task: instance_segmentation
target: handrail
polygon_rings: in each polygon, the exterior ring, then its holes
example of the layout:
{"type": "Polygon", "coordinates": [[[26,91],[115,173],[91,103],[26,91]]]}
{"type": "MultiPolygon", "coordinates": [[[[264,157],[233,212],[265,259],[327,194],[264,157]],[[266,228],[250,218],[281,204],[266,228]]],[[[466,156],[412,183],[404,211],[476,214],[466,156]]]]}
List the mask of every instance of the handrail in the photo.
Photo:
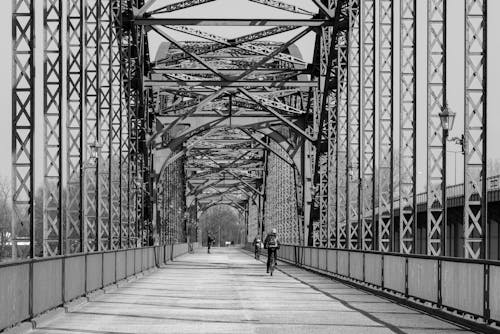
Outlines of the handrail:
{"type": "Polygon", "coordinates": [[[278,254],[279,259],[297,266],[328,276],[370,292],[439,316],[483,332],[496,332],[499,328],[490,326],[493,322],[500,324],[500,287],[497,283],[500,279],[500,261],[481,260],[412,254],[388,253],[369,251],[290,245],[282,245],[278,254]],[[474,296],[470,298],[466,291],[475,291],[474,296]]]}
{"type": "Polygon", "coordinates": [[[459,257],[441,256],[434,256],[423,254],[410,254],[394,252],[384,252],[373,250],[349,249],[344,248],[326,247],[304,246],[293,245],[287,244],[282,244],[283,246],[294,247],[300,247],[310,249],[330,250],[335,251],[342,251],[367,254],[372,254],[403,257],[407,258],[426,259],[440,260],[445,261],[466,263],[470,263],[491,265],[500,266],[500,260],[481,259],[463,258],[459,257]]]}
{"type": "Polygon", "coordinates": [[[147,246],[126,248],[111,250],[104,250],[92,252],[83,252],[52,256],[44,257],[39,257],[23,259],[7,260],[11,258],[4,258],[4,262],[0,262],[0,268],[14,265],[23,264],[28,264],[54,260],[59,259],[69,258],[76,257],[84,255],[97,255],[117,252],[130,250],[145,249],[160,247],[157,245],[155,246],[147,246]]]}

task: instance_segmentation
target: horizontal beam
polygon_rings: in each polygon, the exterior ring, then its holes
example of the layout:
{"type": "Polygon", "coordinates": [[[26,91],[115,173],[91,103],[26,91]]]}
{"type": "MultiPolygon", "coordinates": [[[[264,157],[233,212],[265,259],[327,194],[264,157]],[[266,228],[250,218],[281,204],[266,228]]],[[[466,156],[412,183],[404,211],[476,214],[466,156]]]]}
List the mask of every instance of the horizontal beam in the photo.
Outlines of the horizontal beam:
{"type": "Polygon", "coordinates": [[[230,81],[210,80],[189,81],[167,80],[160,80],[150,79],[144,81],[145,87],[176,87],[180,86],[187,87],[206,87],[210,86],[221,87],[233,87],[237,88],[244,87],[302,87],[306,88],[318,86],[318,82],[313,80],[305,81],[287,81],[283,82],[277,81],[268,81],[264,80],[260,81],[254,80],[230,81]]]}
{"type": "MultiPolygon", "coordinates": [[[[159,67],[153,69],[152,74],[172,74],[176,73],[189,74],[210,74],[213,72],[209,70],[201,68],[163,68],[159,67]]],[[[263,68],[258,69],[254,69],[253,72],[262,75],[267,75],[287,73],[298,74],[309,74],[312,72],[310,70],[306,69],[279,68],[275,69],[263,68]]],[[[246,71],[251,68],[226,69],[228,68],[223,69],[217,68],[217,72],[233,75],[240,75],[246,71]]]]}
{"type": "Polygon", "coordinates": [[[167,26],[172,25],[182,25],[186,26],[190,25],[195,26],[293,26],[310,27],[329,26],[334,24],[333,21],[321,19],[251,19],[211,18],[135,18],[135,24],[145,26],[158,25],[167,26]]]}

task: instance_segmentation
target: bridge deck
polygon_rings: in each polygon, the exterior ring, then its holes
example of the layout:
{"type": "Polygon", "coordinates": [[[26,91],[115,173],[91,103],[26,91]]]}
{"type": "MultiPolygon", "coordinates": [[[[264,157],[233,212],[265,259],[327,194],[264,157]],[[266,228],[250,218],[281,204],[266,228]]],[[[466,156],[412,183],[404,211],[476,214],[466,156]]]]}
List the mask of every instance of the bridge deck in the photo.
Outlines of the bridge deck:
{"type": "Polygon", "coordinates": [[[264,265],[237,249],[215,249],[211,255],[201,252],[180,257],[166,268],[102,295],[68,313],[62,314],[40,323],[32,333],[193,333],[357,333],[466,333],[466,331],[448,323],[395,304],[388,301],[292,266],[281,264],[274,278],[266,275],[264,265]]]}

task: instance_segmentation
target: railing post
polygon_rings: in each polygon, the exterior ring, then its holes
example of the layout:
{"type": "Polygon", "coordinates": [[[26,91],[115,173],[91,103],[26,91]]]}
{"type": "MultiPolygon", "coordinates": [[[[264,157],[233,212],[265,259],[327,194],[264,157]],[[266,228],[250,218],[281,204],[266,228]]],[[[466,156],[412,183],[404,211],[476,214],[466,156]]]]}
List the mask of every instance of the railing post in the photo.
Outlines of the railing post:
{"type": "Polygon", "coordinates": [[[29,317],[32,318],[33,318],[34,314],[33,313],[33,299],[34,293],[33,288],[34,290],[33,279],[33,259],[31,259],[29,263],[29,303],[28,307],[29,317]]]}
{"type": "Polygon", "coordinates": [[[84,256],[85,261],[84,262],[84,290],[85,294],[87,294],[88,286],[87,278],[88,266],[88,258],[87,260],[88,253],[85,253],[84,256]]]}
{"type": "Polygon", "coordinates": [[[381,257],[381,287],[383,291],[384,285],[384,259],[384,255],[382,252],[381,257]]]}
{"type": "Polygon", "coordinates": [[[438,283],[437,287],[438,291],[437,298],[437,305],[440,309],[442,306],[442,260],[440,259],[438,259],[438,283]]]}
{"type": "Polygon", "coordinates": [[[490,265],[488,264],[484,264],[484,277],[483,281],[484,286],[483,293],[483,315],[485,323],[490,323],[490,265]]]}
{"type": "MultiPolygon", "coordinates": [[[[65,267],[66,257],[63,257],[61,260],[61,297],[63,305],[66,302],[65,297],[65,267]]],[[[60,248],[63,249],[65,248],[60,248]]]]}
{"type": "MultiPolygon", "coordinates": [[[[405,297],[408,298],[409,294],[409,281],[408,283],[409,277],[409,259],[406,255],[405,258],[405,297]]],[[[413,246],[414,248],[414,245],[413,246]]]]}

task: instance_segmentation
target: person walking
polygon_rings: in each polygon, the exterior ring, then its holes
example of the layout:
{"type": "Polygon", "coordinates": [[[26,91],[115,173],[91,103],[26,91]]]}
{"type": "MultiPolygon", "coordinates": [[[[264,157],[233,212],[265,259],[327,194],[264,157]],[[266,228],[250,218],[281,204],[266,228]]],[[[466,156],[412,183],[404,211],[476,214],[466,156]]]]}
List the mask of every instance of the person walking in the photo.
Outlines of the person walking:
{"type": "Polygon", "coordinates": [[[277,236],[277,231],[274,227],[271,232],[266,236],[264,243],[264,248],[268,249],[267,266],[267,273],[269,273],[271,261],[272,258],[276,265],[277,257],[277,251],[280,247],[280,243],[277,236]]]}
{"type": "Polygon", "coordinates": [[[259,236],[257,235],[254,239],[253,243],[254,247],[255,260],[256,259],[258,260],[260,256],[260,250],[263,246],[262,242],[259,236]]]}
{"type": "Polygon", "coordinates": [[[208,251],[209,255],[210,253],[211,246],[214,241],[214,239],[210,233],[209,232],[207,240],[208,251]]]}

